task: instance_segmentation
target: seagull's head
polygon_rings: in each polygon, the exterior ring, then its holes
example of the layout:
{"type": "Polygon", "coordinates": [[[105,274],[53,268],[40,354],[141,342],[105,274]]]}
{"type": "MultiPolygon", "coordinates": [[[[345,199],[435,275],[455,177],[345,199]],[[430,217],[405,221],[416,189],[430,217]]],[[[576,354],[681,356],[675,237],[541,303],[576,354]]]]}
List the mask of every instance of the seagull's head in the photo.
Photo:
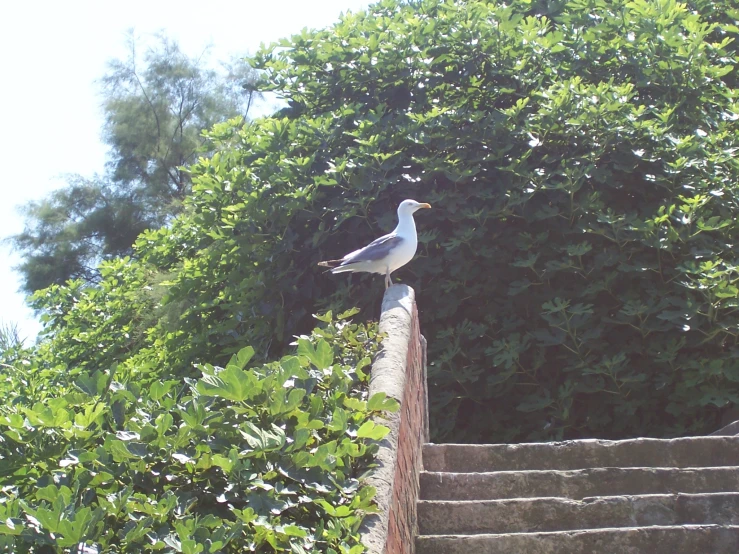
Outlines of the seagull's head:
{"type": "Polygon", "coordinates": [[[398,216],[400,217],[405,214],[411,215],[418,210],[424,208],[431,208],[430,204],[426,203],[420,203],[414,200],[410,199],[406,199],[399,204],[398,211],[398,216]]]}

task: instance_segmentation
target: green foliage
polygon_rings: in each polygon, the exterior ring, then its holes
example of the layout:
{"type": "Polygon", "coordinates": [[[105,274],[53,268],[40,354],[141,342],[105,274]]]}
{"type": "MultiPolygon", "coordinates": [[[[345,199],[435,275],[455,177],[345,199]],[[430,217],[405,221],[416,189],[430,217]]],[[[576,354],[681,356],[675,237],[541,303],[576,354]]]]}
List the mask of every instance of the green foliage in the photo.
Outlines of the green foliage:
{"type": "Polygon", "coordinates": [[[5,401],[0,410],[0,483],[5,497],[0,501],[0,551],[7,552],[97,552],[233,553],[240,552],[324,552],[355,554],[365,550],[358,542],[358,528],[365,513],[373,511],[373,489],[359,482],[377,441],[389,430],[368,420],[374,414],[394,407],[382,395],[367,399],[367,366],[377,344],[376,329],[333,318],[328,313],[326,326],[298,339],[297,352],[272,363],[249,365],[255,350],[243,347],[224,367],[199,364],[199,377],[183,381],[155,371],[133,375],[122,365],[90,370],[44,367],[37,355],[0,367],[0,385],[5,401]]]}
{"type": "Polygon", "coordinates": [[[222,72],[206,68],[204,55],[191,59],[181,51],[176,43],[159,35],[157,45],[141,54],[138,50],[141,45],[131,33],[127,41],[130,54],[126,60],[112,60],[102,82],[102,106],[105,119],[104,140],[110,146],[108,168],[104,175],[88,179],[76,174],[67,177],[67,186],[25,206],[26,229],[10,239],[24,259],[18,268],[24,277],[23,289],[30,293],[53,284],[62,284],[69,279],[81,279],[89,283],[100,281],[97,267],[101,260],[131,254],[136,237],[147,228],[159,228],[181,210],[183,200],[190,190],[191,180],[185,167],[207,151],[209,146],[201,133],[216,123],[240,116],[245,117],[255,93],[250,84],[254,81],[253,69],[242,62],[228,64],[222,72]]]}
{"type": "MultiPolygon", "coordinates": [[[[136,259],[103,265],[111,274],[95,290],[72,285],[37,293],[36,307],[49,312],[49,337],[39,350],[95,369],[120,361],[132,373],[151,366],[178,375],[193,362],[223,363],[245,343],[266,357],[282,355],[285,343],[313,326],[311,314],[328,307],[357,306],[374,315],[383,291],[381,279],[325,275],[314,263],[343,255],[393,227],[398,201],[411,197],[435,206],[420,224],[419,256],[397,276],[417,289],[423,331],[429,339],[431,424],[436,440],[507,441],[583,437],[672,436],[716,429],[722,410],[739,402],[737,339],[737,166],[736,11],[728,2],[564,0],[553,2],[424,1],[408,3],[385,0],[363,13],[347,15],[331,29],[305,32],[259,53],[252,62],[266,73],[261,89],[278,91],[289,104],[280,114],[243,125],[218,124],[208,133],[216,152],[190,168],[194,184],[187,211],[165,228],[144,233],[136,243],[136,259]],[[118,327],[138,341],[129,345],[118,327]]],[[[306,356],[321,361],[323,352],[306,350],[306,356]]]]}
{"type": "MultiPolygon", "coordinates": [[[[721,409],[739,402],[739,364],[737,360],[737,180],[736,26],[739,15],[728,2],[700,2],[691,7],[669,0],[649,2],[574,0],[555,2],[514,1],[510,3],[431,1],[403,5],[383,1],[366,15],[349,16],[329,32],[305,33],[257,57],[257,66],[269,69],[272,85],[293,103],[287,118],[275,121],[268,140],[281,143],[280,161],[257,145],[242,149],[249,168],[243,210],[253,222],[249,208],[284,193],[314,217],[303,226],[299,209],[290,214],[292,261],[307,251],[312,261],[350,251],[377,231],[365,231],[367,219],[387,229],[397,201],[408,196],[433,204],[434,223],[422,222],[420,255],[402,275],[419,291],[423,330],[430,337],[432,429],[438,440],[506,441],[593,436],[677,435],[716,429],[721,409]],[[270,177],[260,171],[262,161],[280,172],[270,177]]],[[[351,302],[363,304],[378,291],[365,292],[354,285],[351,302]]],[[[201,184],[225,173],[203,162],[201,184]]],[[[196,188],[204,216],[217,203],[196,188]]],[[[296,277],[291,284],[301,290],[314,275],[296,277]]],[[[234,212],[222,210],[222,228],[234,212]]]]}
{"type": "MultiPolygon", "coordinates": [[[[726,2],[700,2],[692,8],[669,0],[646,2],[575,0],[556,2],[380,2],[364,14],[349,14],[331,30],[303,33],[255,56],[255,66],[267,70],[267,85],[284,96],[290,106],[279,115],[242,129],[218,125],[211,134],[220,150],[193,168],[192,224],[206,232],[170,289],[171,298],[209,300],[194,336],[207,336],[207,322],[253,307],[246,332],[268,344],[303,328],[317,304],[377,306],[382,283],[325,275],[308,269],[318,260],[340,256],[393,226],[396,203],[407,197],[430,202],[436,210],[420,223],[420,255],[398,275],[417,288],[423,328],[430,340],[432,429],[437,439],[505,441],[592,436],[678,435],[716,428],[721,410],[739,401],[736,300],[737,178],[736,14],[726,2]]],[[[144,258],[166,266],[176,248],[194,248],[190,238],[165,242],[150,234],[139,243],[144,258]]]]}

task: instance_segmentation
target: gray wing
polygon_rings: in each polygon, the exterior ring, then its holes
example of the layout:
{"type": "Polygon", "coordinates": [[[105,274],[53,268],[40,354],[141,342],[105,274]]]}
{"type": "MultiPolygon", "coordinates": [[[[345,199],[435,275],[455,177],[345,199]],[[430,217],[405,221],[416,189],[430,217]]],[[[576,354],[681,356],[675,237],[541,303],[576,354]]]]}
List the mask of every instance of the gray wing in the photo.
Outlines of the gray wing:
{"type": "Polygon", "coordinates": [[[349,254],[345,257],[341,265],[346,265],[359,262],[378,261],[388,256],[392,249],[396,248],[402,243],[404,239],[394,234],[389,234],[377,239],[365,247],[349,254]]]}

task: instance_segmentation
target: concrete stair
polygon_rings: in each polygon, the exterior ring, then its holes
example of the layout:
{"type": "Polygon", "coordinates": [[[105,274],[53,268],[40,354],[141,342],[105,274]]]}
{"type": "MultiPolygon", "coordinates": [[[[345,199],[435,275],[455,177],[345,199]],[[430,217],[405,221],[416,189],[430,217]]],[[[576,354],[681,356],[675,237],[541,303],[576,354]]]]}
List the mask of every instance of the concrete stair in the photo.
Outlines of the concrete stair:
{"type": "Polygon", "coordinates": [[[674,439],[591,440],[507,445],[482,445],[428,444],[424,446],[418,510],[417,554],[591,554],[595,553],[704,554],[739,554],[739,436],[709,436],[674,439]]]}

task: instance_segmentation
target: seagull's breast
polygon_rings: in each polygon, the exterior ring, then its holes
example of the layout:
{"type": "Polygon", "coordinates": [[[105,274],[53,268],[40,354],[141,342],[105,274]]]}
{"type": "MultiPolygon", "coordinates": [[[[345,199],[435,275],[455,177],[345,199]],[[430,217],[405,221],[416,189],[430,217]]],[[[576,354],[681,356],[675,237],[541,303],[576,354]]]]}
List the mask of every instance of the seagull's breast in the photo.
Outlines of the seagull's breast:
{"type": "Polygon", "coordinates": [[[417,249],[417,238],[414,232],[411,237],[403,237],[402,242],[388,255],[387,265],[389,266],[390,272],[392,272],[405,265],[411,261],[415,254],[417,249]]]}

